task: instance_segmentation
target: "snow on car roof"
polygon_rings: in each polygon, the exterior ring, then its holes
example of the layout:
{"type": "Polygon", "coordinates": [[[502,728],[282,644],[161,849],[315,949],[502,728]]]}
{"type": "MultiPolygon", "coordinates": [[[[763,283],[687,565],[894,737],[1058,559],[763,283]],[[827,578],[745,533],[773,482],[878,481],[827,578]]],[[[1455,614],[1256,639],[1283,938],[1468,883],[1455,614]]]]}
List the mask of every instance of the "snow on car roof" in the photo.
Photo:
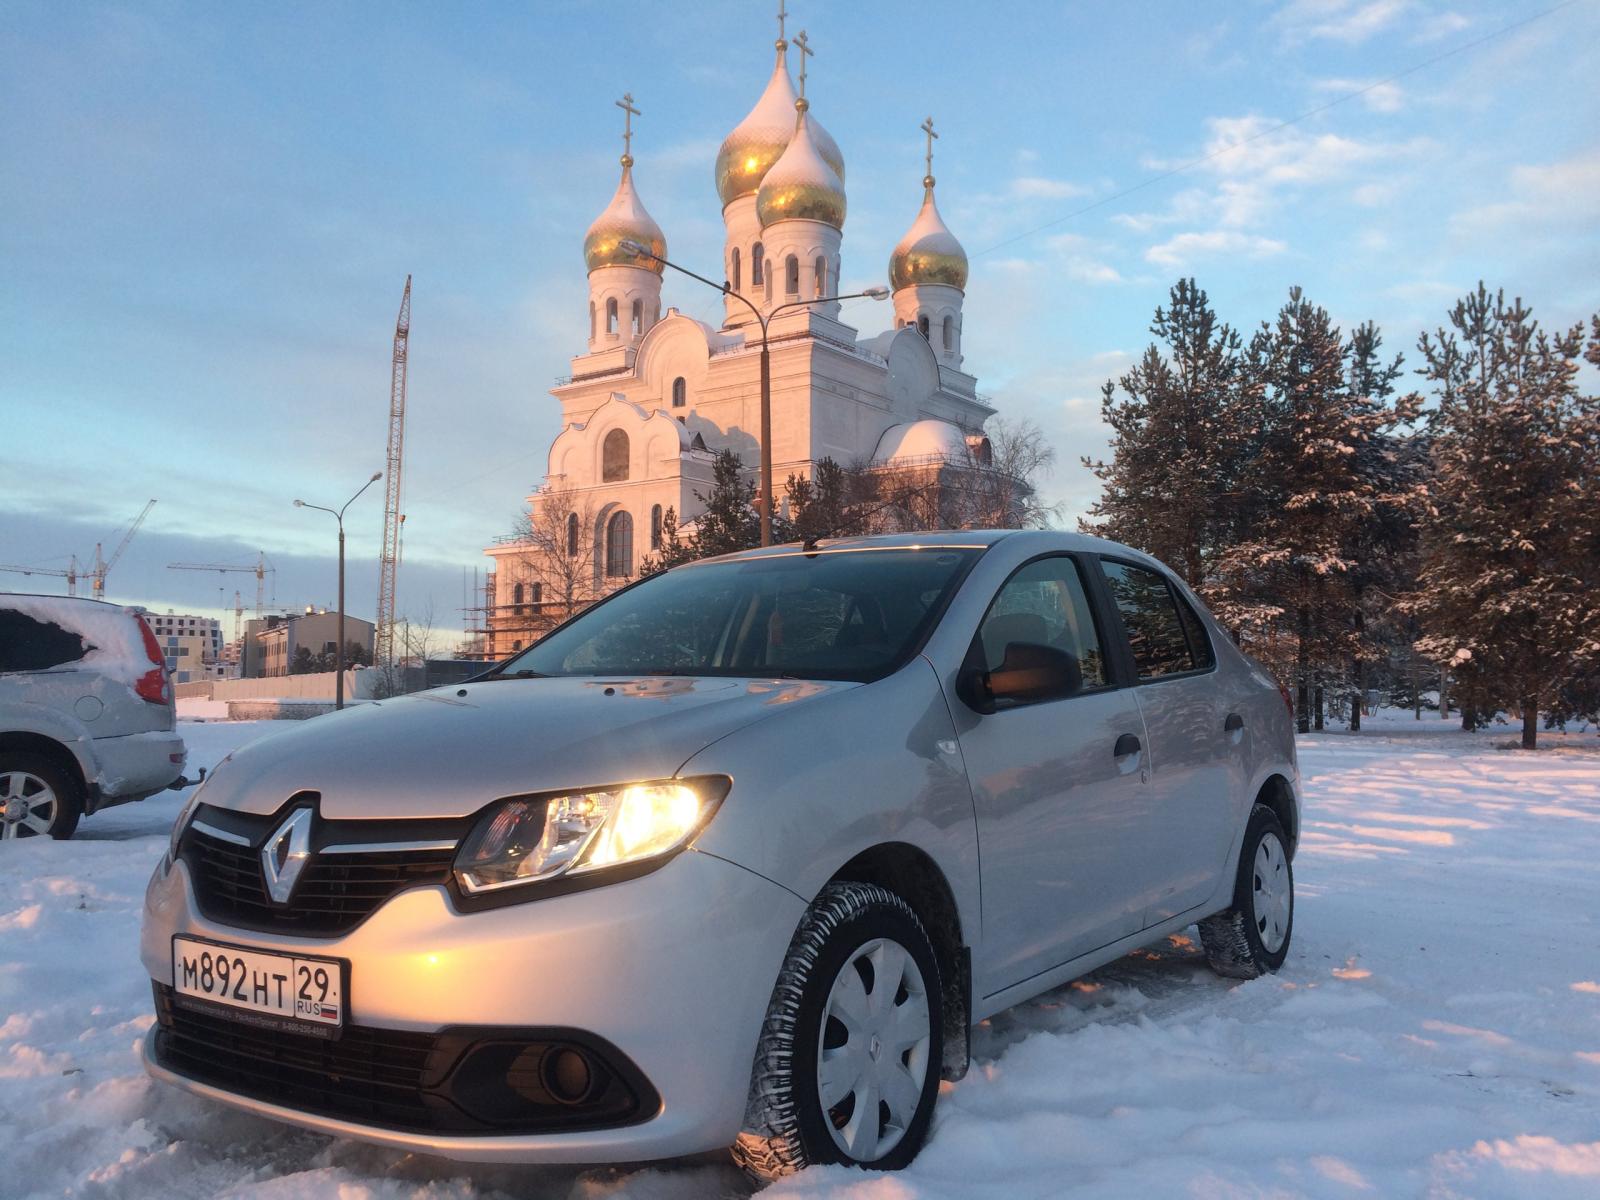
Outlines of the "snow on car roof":
{"type": "Polygon", "coordinates": [[[89,667],[130,686],[152,668],[138,623],[132,611],[121,606],[84,598],[0,593],[0,607],[20,612],[38,621],[53,624],[81,636],[93,648],[73,667],[89,667]]]}

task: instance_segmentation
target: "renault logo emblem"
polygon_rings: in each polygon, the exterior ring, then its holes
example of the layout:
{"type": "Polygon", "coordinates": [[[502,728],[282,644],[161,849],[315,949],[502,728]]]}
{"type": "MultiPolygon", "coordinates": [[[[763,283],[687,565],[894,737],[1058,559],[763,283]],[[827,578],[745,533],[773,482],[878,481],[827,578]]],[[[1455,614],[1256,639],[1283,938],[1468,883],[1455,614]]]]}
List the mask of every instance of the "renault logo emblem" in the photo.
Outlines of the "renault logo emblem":
{"type": "Polygon", "coordinates": [[[269,839],[261,851],[261,860],[264,878],[270,898],[277,904],[287,904],[299,875],[311,855],[310,836],[313,814],[309,808],[300,808],[291,814],[269,839]]]}

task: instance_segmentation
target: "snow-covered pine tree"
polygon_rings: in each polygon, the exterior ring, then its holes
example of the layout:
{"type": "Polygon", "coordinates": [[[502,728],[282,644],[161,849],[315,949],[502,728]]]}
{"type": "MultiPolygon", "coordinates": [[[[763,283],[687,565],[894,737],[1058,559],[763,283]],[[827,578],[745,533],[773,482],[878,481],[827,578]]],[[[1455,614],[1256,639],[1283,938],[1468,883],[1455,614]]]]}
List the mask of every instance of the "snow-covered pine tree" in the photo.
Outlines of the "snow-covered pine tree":
{"type": "Polygon", "coordinates": [[[1386,520],[1394,519],[1393,432],[1415,409],[1390,400],[1400,360],[1384,365],[1377,355],[1382,342],[1374,325],[1362,325],[1347,343],[1327,313],[1294,287],[1274,323],[1261,327],[1250,349],[1264,382],[1258,453],[1251,465],[1246,535],[1219,557],[1217,568],[1223,609],[1233,613],[1247,642],[1295,682],[1299,729],[1322,728],[1326,692],[1354,684],[1350,667],[1367,655],[1365,621],[1359,618],[1364,593],[1372,584],[1360,561],[1386,520]]]}
{"type": "MultiPolygon", "coordinates": [[[[1456,662],[1480,696],[1521,709],[1523,748],[1537,748],[1538,709],[1600,656],[1600,402],[1579,392],[1577,377],[1584,342],[1582,325],[1552,334],[1542,330],[1519,298],[1507,304],[1502,290],[1490,294],[1482,282],[1449,313],[1449,327],[1419,338],[1423,375],[1435,386],[1439,406],[1429,414],[1434,474],[1422,525],[1423,559],[1416,592],[1407,601],[1423,628],[1418,648],[1440,661],[1456,662]]],[[[1587,353],[1600,366],[1600,321],[1596,317],[1587,353]]]]}
{"type": "MultiPolygon", "coordinates": [[[[1083,464],[1103,482],[1102,495],[1079,525],[1086,532],[1122,541],[1151,553],[1181,573],[1191,586],[1212,601],[1212,566],[1222,549],[1236,539],[1241,522],[1240,496],[1254,452],[1260,389],[1238,332],[1218,319],[1204,291],[1189,277],[1171,287],[1168,307],[1157,307],[1150,331],[1157,340],[1125,375],[1103,386],[1102,417],[1113,433],[1110,462],[1084,457],[1083,464]]],[[[1235,614],[1218,613],[1227,621],[1235,614]]]]}

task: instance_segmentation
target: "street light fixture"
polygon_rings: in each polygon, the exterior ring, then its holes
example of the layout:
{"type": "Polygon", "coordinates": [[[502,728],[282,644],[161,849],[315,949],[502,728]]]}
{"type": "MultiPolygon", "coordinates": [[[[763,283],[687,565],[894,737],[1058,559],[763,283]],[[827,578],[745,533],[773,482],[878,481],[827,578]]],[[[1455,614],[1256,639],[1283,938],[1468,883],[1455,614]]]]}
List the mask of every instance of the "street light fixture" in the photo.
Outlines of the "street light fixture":
{"type": "Polygon", "coordinates": [[[653,253],[645,245],[633,240],[623,240],[618,244],[622,250],[639,257],[648,258],[711,287],[726,296],[734,296],[748,307],[761,328],[760,373],[760,483],[759,495],[760,541],[762,546],[771,546],[772,473],[769,323],[776,315],[787,309],[857,298],[881,300],[890,296],[890,289],[880,285],[867,288],[860,292],[792,301],[776,306],[766,316],[746,297],[731,288],[728,282],[718,283],[653,253]]]}
{"type": "Polygon", "coordinates": [[[334,515],[338,524],[338,605],[336,655],[336,710],[342,710],[344,703],[345,598],[345,535],[343,525],[343,514],[357,498],[373,483],[382,478],[382,472],[375,472],[349,500],[337,510],[314,504],[309,504],[298,498],[293,501],[294,507],[315,509],[334,515]]]}

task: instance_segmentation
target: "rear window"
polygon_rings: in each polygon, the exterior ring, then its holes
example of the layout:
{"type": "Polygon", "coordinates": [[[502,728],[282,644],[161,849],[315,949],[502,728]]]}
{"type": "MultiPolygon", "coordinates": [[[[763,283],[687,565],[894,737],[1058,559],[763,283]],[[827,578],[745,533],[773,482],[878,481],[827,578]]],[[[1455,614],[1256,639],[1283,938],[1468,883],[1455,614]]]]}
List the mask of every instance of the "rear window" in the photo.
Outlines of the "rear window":
{"type": "Polygon", "coordinates": [[[80,661],[91,648],[80,635],[52,622],[44,621],[14,609],[0,608],[0,673],[39,671],[80,661]]]}
{"type": "MultiPolygon", "coordinates": [[[[1140,680],[1149,680],[1210,666],[1208,642],[1204,659],[1198,658],[1192,650],[1175,597],[1165,578],[1158,572],[1118,561],[1102,560],[1101,565],[1111,594],[1121,615],[1140,680]]],[[[1198,617],[1191,612],[1188,616],[1198,623],[1198,617]]]]}

